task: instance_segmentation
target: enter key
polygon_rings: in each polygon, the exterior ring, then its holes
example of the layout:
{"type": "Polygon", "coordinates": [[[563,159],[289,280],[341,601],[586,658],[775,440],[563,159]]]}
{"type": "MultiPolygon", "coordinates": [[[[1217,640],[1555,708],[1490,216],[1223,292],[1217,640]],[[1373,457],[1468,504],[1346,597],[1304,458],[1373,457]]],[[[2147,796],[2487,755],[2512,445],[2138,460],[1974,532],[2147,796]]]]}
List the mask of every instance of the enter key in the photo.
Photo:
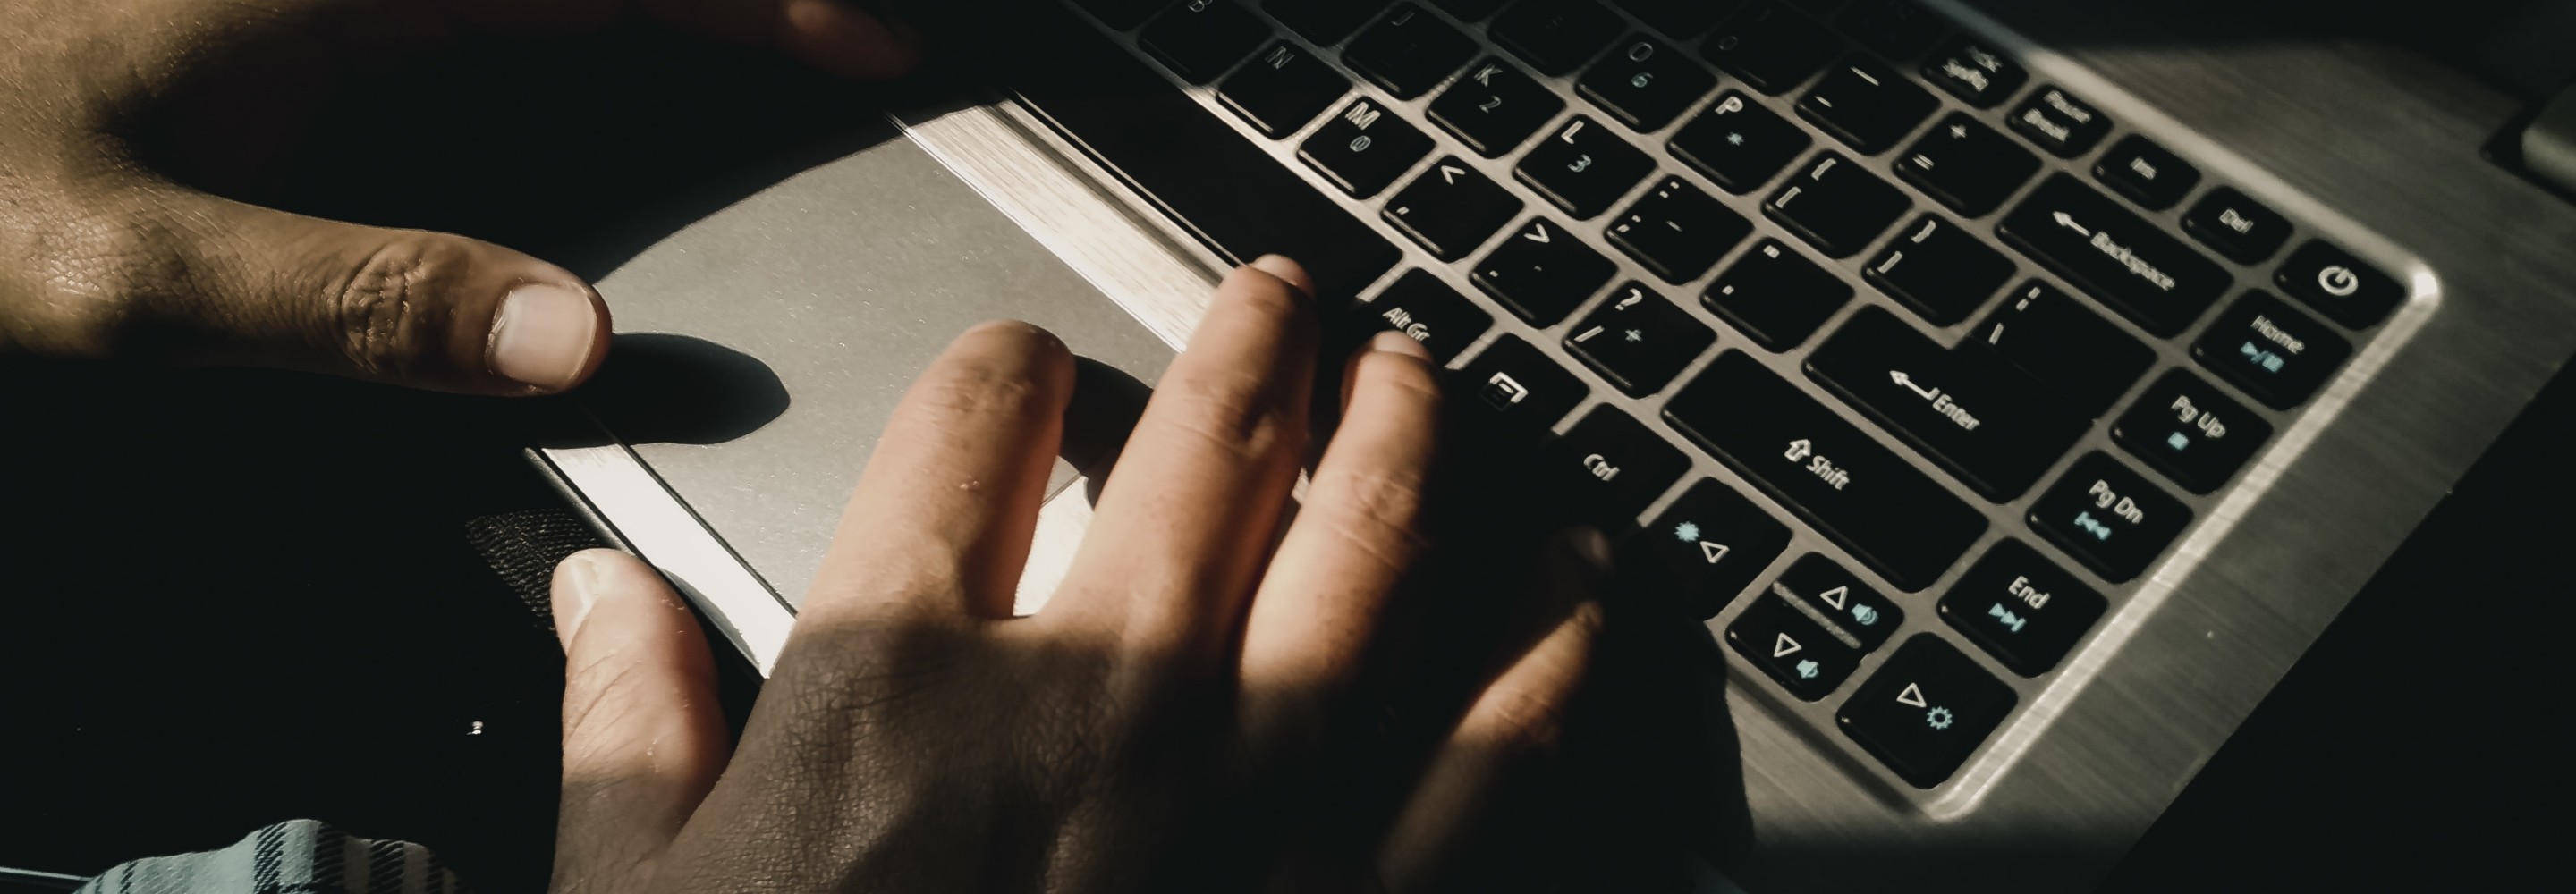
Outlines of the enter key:
{"type": "Polygon", "coordinates": [[[1864,308],[1811,355],[1805,366],[1809,375],[1954,473],[1985,497],[2000,502],[2021,495],[2082,433],[2087,421],[2063,407],[2054,392],[1997,356],[1972,344],[1954,350],[1943,347],[1881,308],[1864,308]]]}

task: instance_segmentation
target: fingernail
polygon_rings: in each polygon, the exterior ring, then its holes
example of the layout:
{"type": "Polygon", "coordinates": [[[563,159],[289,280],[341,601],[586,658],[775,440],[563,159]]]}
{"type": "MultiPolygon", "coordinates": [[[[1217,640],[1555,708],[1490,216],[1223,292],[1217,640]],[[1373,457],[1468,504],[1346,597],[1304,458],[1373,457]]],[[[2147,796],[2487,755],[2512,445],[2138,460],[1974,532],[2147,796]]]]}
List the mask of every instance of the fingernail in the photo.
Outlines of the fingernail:
{"type": "Polygon", "coordinates": [[[1572,552],[1589,566],[1587,570],[1598,579],[1607,579],[1613,572],[1613,559],[1611,547],[1605,535],[1596,528],[1586,526],[1569,530],[1566,534],[1566,542],[1572,552]]]}
{"type": "Polygon", "coordinates": [[[1257,258],[1248,265],[1271,275],[1296,287],[1302,291],[1311,291],[1309,275],[1298,262],[1281,255],[1269,254],[1257,258]]]}
{"type": "Polygon", "coordinates": [[[601,577],[596,556],[587,550],[568,557],[557,566],[554,585],[550,591],[556,631],[560,642],[568,646],[574,639],[579,628],[598,600],[601,577]]]}
{"type": "Polygon", "coordinates": [[[1421,343],[1403,333],[1392,331],[1384,331],[1374,336],[1366,346],[1366,350],[1410,356],[1426,362],[1433,362],[1434,358],[1421,343]]]}
{"type": "Polygon", "coordinates": [[[574,386],[589,362],[598,327],[598,315],[587,294],[552,284],[529,283],[512,290],[503,300],[496,315],[487,350],[487,363],[491,372],[517,382],[552,392],[574,386]]]}

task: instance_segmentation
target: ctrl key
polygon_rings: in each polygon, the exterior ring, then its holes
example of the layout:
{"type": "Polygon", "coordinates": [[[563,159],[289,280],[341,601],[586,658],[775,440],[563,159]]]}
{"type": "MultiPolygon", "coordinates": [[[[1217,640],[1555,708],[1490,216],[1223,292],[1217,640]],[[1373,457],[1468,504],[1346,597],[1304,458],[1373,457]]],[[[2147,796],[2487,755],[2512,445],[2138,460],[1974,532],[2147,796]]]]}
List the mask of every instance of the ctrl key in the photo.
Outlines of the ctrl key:
{"type": "Polygon", "coordinates": [[[2186,506],[2148,483],[2143,477],[2102,453],[2096,452],[2081,458],[2033,506],[2027,518],[2032,528],[2112,581],[2128,581],[2140,575],[2189,523],[2192,513],[2186,506]]]}
{"type": "Polygon", "coordinates": [[[1949,779],[2017,704],[2017,693],[1935,634],[1923,633],[1912,637],[1847,700],[1835,716],[1843,731],[1907,782],[1919,788],[1929,789],[1949,779]]]}

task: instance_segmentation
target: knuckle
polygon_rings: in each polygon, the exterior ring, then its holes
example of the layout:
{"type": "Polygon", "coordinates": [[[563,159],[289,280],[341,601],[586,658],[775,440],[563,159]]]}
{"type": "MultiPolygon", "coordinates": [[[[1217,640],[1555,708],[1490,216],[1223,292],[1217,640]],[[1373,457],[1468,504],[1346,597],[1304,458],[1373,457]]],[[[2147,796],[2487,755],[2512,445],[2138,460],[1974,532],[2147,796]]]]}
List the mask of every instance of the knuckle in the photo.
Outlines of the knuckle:
{"type": "Polygon", "coordinates": [[[187,293],[197,267],[179,247],[186,243],[172,223],[152,215],[125,214],[118,211],[53,213],[38,207],[21,226],[9,214],[13,254],[32,260],[19,281],[6,290],[31,299],[0,302],[0,315],[5,315],[5,338],[36,352],[66,356],[104,357],[122,348],[139,326],[156,316],[152,308],[163,307],[187,293]]]}
{"type": "Polygon", "coordinates": [[[324,322],[328,327],[327,337],[339,339],[336,348],[355,369],[372,376],[397,379],[410,377],[432,356],[446,335],[447,307],[437,299],[464,274],[469,264],[462,249],[451,241],[423,234],[400,234],[381,244],[330,285],[324,322]]]}
{"type": "Polygon", "coordinates": [[[1302,511],[1314,515],[1341,540],[1392,569],[1405,569],[1428,545],[1418,527],[1426,499],[1420,475],[1392,470],[1373,468],[1342,471],[1317,484],[1321,492],[1302,511]]]}
{"type": "Polygon", "coordinates": [[[1487,692],[1475,709],[1480,716],[1476,738],[1479,744],[1507,752],[1544,753],[1553,749],[1560,739],[1566,716],[1565,705],[1561,699],[1532,688],[1506,682],[1487,692]]]}
{"type": "Polygon", "coordinates": [[[906,414],[941,431],[953,430],[971,421],[994,419],[1036,420],[1054,413],[1050,388],[1036,378],[1027,365],[981,357],[948,361],[920,380],[904,402],[906,414]]]}
{"type": "Polygon", "coordinates": [[[1199,374],[1175,378],[1157,392],[1156,400],[1169,400],[1171,413],[1166,417],[1175,428],[1233,456],[1248,459],[1293,452],[1303,444],[1304,430],[1292,420],[1286,400],[1265,377],[1240,370],[1202,370],[1199,374]]]}

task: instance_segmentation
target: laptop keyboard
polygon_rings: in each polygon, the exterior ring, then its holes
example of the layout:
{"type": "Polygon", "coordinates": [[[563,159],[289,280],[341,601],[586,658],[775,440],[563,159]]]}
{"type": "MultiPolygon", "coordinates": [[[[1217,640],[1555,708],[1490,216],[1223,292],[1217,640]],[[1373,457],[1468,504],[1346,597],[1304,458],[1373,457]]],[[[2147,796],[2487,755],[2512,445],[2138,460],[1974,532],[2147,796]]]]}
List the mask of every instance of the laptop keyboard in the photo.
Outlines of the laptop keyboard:
{"type": "Polygon", "coordinates": [[[1455,400],[1492,437],[1538,444],[1542,474],[1623,539],[1626,561],[1719,631],[1753,685],[1830,747],[1858,747],[1904,784],[1940,787],[2048,680],[2404,297],[2397,281],[2199,167],[1910,1],[1591,0],[1077,0],[1039,10],[1014,88],[1031,110],[1207,245],[1238,260],[1273,251],[1305,261],[1325,296],[1358,296],[1343,322],[1409,333],[1457,370],[1455,400]]]}

